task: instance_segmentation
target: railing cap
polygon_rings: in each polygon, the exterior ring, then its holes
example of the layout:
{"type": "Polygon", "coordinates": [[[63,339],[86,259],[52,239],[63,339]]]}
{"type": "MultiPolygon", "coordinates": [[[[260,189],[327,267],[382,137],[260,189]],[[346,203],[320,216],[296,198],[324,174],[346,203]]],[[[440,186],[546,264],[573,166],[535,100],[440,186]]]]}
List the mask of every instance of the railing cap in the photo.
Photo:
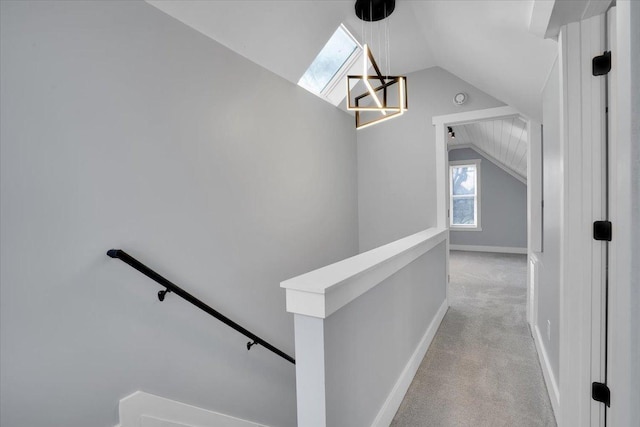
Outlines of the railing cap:
{"type": "Polygon", "coordinates": [[[287,311],[310,316],[324,318],[328,316],[378,284],[446,239],[449,230],[443,228],[430,228],[371,250],[282,282],[281,287],[286,289],[287,311]]]}

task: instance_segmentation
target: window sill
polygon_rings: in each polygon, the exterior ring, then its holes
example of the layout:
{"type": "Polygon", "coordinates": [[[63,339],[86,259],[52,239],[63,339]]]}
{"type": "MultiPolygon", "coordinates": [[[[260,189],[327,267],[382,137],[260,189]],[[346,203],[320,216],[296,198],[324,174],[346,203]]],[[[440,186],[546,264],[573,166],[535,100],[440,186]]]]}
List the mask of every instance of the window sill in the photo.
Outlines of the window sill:
{"type": "Polygon", "coordinates": [[[480,227],[468,227],[454,226],[450,226],[450,231],[482,231],[482,228],[480,227]]]}

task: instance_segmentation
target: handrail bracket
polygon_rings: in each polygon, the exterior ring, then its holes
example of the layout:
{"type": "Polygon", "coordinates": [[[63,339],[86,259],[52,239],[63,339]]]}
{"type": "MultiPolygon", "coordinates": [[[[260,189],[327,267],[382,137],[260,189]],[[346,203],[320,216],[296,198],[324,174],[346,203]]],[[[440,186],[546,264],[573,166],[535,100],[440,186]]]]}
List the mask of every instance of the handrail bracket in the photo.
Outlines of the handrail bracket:
{"type": "Polygon", "coordinates": [[[168,289],[158,291],[158,293],[157,295],[160,302],[164,301],[166,294],[171,292],[171,290],[167,288],[168,289]]]}

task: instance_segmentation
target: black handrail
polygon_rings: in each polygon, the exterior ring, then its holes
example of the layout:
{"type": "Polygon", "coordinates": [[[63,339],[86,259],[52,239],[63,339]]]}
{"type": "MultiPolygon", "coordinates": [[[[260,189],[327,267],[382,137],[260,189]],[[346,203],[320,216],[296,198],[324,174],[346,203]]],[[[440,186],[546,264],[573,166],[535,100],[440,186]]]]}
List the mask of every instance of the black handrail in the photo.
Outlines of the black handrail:
{"type": "Polygon", "coordinates": [[[158,292],[158,297],[160,301],[164,300],[166,293],[172,292],[229,326],[252,340],[252,342],[247,342],[247,350],[250,350],[253,345],[259,344],[288,361],[295,364],[295,359],[249,331],[220,313],[181,288],[137,260],[122,250],[118,249],[111,249],[106,254],[112,258],[117,258],[163,286],[165,289],[158,292]]]}

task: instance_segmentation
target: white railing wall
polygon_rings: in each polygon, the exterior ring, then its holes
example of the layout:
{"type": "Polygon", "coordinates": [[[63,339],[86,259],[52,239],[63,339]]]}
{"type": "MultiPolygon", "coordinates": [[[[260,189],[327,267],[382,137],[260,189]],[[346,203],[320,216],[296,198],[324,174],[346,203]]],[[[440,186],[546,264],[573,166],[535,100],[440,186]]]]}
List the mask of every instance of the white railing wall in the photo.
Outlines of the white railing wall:
{"type": "Polygon", "coordinates": [[[446,264],[448,232],[447,228],[431,228],[345,260],[283,282],[281,286],[286,289],[287,311],[294,313],[295,333],[298,427],[332,426],[388,426],[397,410],[434,335],[448,307],[446,295],[447,273],[446,264]]]}
{"type": "Polygon", "coordinates": [[[267,427],[267,426],[194,406],[141,391],[137,391],[119,401],[119,424],[115,427],[189,427],[193,426],[240,427],[267,427]]]}

